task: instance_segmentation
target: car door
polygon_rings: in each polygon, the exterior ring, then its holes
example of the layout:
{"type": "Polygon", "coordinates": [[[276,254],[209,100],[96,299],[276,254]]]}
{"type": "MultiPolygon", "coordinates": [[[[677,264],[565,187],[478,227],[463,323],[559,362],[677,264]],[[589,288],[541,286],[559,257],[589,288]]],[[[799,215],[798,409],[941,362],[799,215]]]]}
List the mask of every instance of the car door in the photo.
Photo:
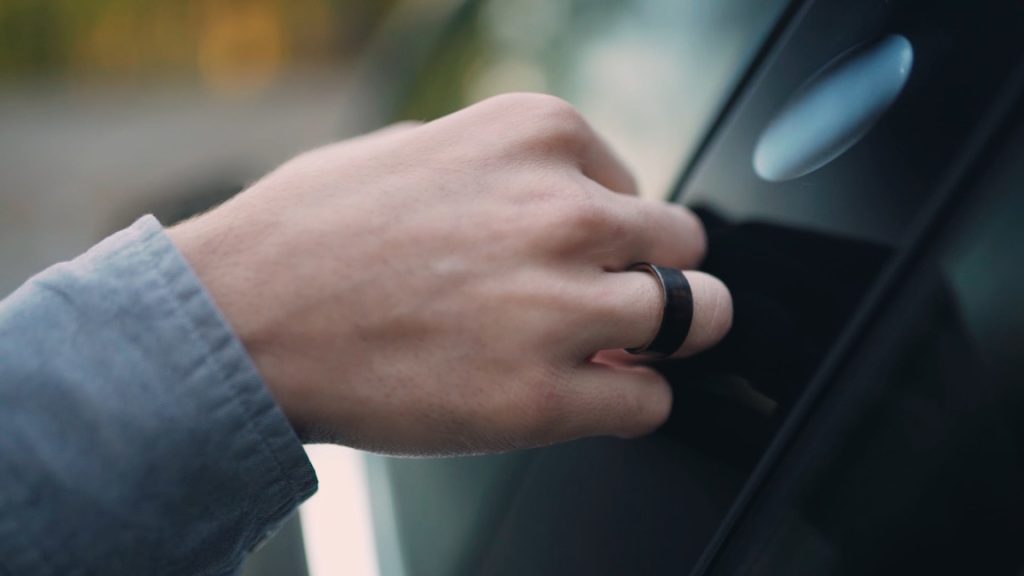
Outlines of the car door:
{"type": "Polygon", "coordinates": [[[1017,99],[1012,113],[984,147],[977,166],[951,193],[934,221],[898,261],[888,290],[880,292],[878,309],[865,319],[865,328],[835,363],[834,375],[793,414],[750,486],[750,500],[737,508],[706,555],[700,571],[715,574],[1019,574],[1024,562],[1019,543],[1024,509],[1024,323],[1024,269],[1021,257],[1024,233],[1024,100],[1017,99]]]}
{"type": "MultiPolygon", "coordinates": [[[[919,507],[881,507],[863,516],[875,491],[883,495],[885,464],[871,467],[849,456],[822,472],[807,464],[826,460],[821,444],[875,450],[889,438],[911,456],[921,443],[941,443],[944,421],[959,416],[956,410],[931,415],[938,423],[903,416],[920,408],[909,401],[887,414],[889,428],[865,428],[876,444],[854,441],[849,428],[817,433],[813,423],[846,422],[860,412],[834,393],[893,383],[880,359],[856,356],[874,329],[893,334],[888,362],[917,361],[924,367],[938,353],[912,349],[913,337],[898,338],[898,327],[928,331],[960,304],[935,265],[917,264],[919,255],[934,249],[938,260],[961,244],[942,244],[952,202],[976,183],[977,173],[993,155],[1016,104],[1024,35],[1024,6],[1009,2],[819,0],[792,4],[683,171],[673,197],[697,210],[709,230],[710,250],[703,268],[723,278],[733,291],[736,312],[733,331],[717,349],[698,358],[659,365],[674,384],[675,404],[671,420],[659,433],[636,442],[596,439],[505,457],[505,470],[482,461],[432,465],[387,464],[390,483],[417,483],[416,469],[444,470],[442,484],[465,482],[474,496],[469,551],[460,557],[459,573],[517,574],[820,573],[876,571],[895,556],[855,554],[893,520],[884,509],[903,510],[898,535],[936,518],[986,521],[993,502],[973,516],[925,514],[942,508],[941,494],[962,499],[970,490],[940,489],[919,507]],[[897,293],[924,306],[918,312],[884,323],[897,293]],[[479,492],[469,467],[487,470],[500,490],[479,492]],[[805,545],[826,559],[819,563],[799,558],[805,545]],[[857,120],[851,124],[821,114],[823,109],[857,120]],[[852,483],[861,469],[872,482],[852,483]],[[829,496],[797,498],[793,490],[829,496]],[[892,432],[905,420],[904,437],[892,432]]],[[[1020,452],[1011,427],[996,435],[959,438],[961,452],[998,448],[979,470],[1015,477],[1015,469],[996,465],[1020,452]]],[[[957,270],[1004,268],[1008,285],[1021,281],[1005,250],[1019,239],[1005,223],[991,244],[1003,246],[990,260],[966,259],[957,270]]],[[[906,471],[902,485],[884,497],[890,502],[909,496],[941,469],[935,466],[906,471]]],[[[405,523],[417,505],[400,490],[391,492],[391,518],[405,523]]],[[[988,346],[1018,350],[1011,337],[1020,324],[998,324],[988,346]]],[[[1016,364],[973,375],[1002,391],[1016,364]]],[[[1019,205],[1003,197],[976,209],[1019,214],[1019,205]]],[[[951,530],[917,543],[951,545],[961,533],[951,530]]],[[[982,412],[987,404],[961,389],[967,403],[982,412]]],[[[957,486],[982,487],[966,472],[957,486]]],[[[968,332],[947,353],[971,346],[968,332]]],[[[441,492],[417,492],[419,499],[436,502],[441,492]]],[[[1009,529],[1011,514],[991,526],[1009,529]]],[[[1008,307],[1019,303],[1000,291],[1008,307]]],[[[901,550],[897,539],[883,549],[901,550]]],[[[984,401],[1004,398],[994,390],[984,401]]],[[[1017,501],[1003,489],[1008,506],[1017,501]]],[[[1007,407],[1017,398],[1006,391],[1007,407]]]]}
{"type": "Polygon", "coordinates": [[[695,572],[721,574],[1018,573],[1022,562],[1015,543],[1019,534],[1021,431],[1014,421],[1022,407],[1016,388],[1024,379],[1018,357],[1024,349],[1024,306],[1018,253],[1024,242],[1015,223],[1022,217],[1020,120],[1024,11],[1014,3],[899,2],[867,3],[817,1],[805,5],[722,124],[685,180],[685,200],[723,221],[718,243],[740,253],[731,264],[721,250],[707,262],[737,291],[737,318],[747,318],[733,336],[754,345],[723,352],[722,365],[779,403],[776,433],[695,572]],[[896,36],[914,51],[912,69],[898,97],[867,131],[830,162],[788,179],[775,180],[759,173],[757,155],[779,114],[854,58],[862,57],[896,36]],[[763,241],[737,247],[730,238],[753,225],[763,241]],[[736,157],[751,159],[737,169],[736,157]]]}

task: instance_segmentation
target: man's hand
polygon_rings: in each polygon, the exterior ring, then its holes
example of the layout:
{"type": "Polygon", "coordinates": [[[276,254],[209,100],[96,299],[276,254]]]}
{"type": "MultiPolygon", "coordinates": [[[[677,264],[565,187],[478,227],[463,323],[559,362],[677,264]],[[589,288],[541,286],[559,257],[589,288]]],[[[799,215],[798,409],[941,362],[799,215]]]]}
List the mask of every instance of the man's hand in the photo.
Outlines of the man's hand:
{"type": "MultiPolygon", "coordinates": [[[[443,454],[485,452],[541,445],[592,435],[638,436],[654,430],[667,418],[671,405],[671,388],[656,371],[624,361],[623,354],[608,351],[645,345],[659,329],[662,296],[657,281],[648,273],[622,271],[639,260],[678,268],[694,268],[704,255],[705,236],[698,218],[681,206],[637,199],[634,178],[571,105],[551,96],[516,94],[497,97],[422,126],[388,129],[301,155],[218,208],[169,231],[245,345],[284,412],[305,440],[331,440],[362,449],[401,454],[443,454]]],[[[731,326],[730,294],[718,280],[700,272],[686,272],[694,294],[694,322],[680,355],[690,354],[717,342],[731,326]]]]}

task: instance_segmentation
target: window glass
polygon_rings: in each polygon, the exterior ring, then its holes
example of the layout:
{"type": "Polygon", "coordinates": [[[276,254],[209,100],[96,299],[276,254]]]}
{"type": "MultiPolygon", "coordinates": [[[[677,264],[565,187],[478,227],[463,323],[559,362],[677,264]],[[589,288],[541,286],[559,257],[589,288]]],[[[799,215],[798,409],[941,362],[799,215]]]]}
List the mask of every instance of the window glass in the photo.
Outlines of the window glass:
{"type": "MultiPolygon", "coordinates": [[[[1020,4],[993,0],[980,0],[967,7],[960,0],[896,0],[866,4],[831,0],[820,0],[812,4],[783,41],[715,137],[687,184],[686,202],[707,206],[728,220],[755,220],[878,244],[898,244],[928,198],[935,191],[1002,86],[1024,50],[1024,11],[1020,4]],[[900,38],[912,56],[908,78],[900,78],[901,89],[876,123],[864,124],[868,130],[859,141],[825,166],[803,176],[782,182],[767,181],[756,173],[752,159],[760,138],[798,94],[822,83],[849,54],[884,45],[886,38],[900,38]]],[[[845,70],[852,74],[842,79],[841,92],[879,91],[876,65],[845,70]]],[[[868,98],[865,93],[852,102],[833,101],[832,116],[856,117],[868,98]]],[[[823,113],[817,123],[826,123],[829,115],[823,113]]],[[[819,127],[808,125],[808,138],[819,127]]]]}
{"type": "Polygon", "coordinates": [[[836,382],[749,514],[750,521],[736,534],[715,573],[746,572],[800,574],[958,573],[1019,574],[1024,562],[1019,540],[1024,516],[1024,312],[1024,272],[1019,251],[1024,245],[1024,193],[1024,130],[1019,130],[985,177],[972,187],[965,204],[956,206],[952,224],[906,275],[906,283],[891,301],[843,377],[836,382]]]}
{"type": "Polygon", "coordinates": [[[709,232],[709,252],[703,268],[721,278],[733,292],[735,319],[731,334],[712,352],[664,367],[679,385],[673,425],[680,438],[704,445],[741,469],[751,470],[846,329],[893,256],[901,252],[914,231],[925,224],[933,198],[958,180],[962,162],[970,162],[972,141],[988,138],[988,117],[1012,78],[1024,49],[1024,12],[1019,4],[985,0],[966,5],[957,0],[897,0],[866,4],[832,0],[818,0],[802,10],[713,136],[684,181],[678,197],[701,213],[709,232]],[[782,140],[821,140],[830,152],[826,162],[788,178],[766,179],[755,171],[756,148],[801,97],[816,113],[816,122],[786,122],[782,140]],[[834,116],[847,121],[858,113],[842,96],[880,92],[886,78],[898,81],[898,88],[888,91],[882,112],[871,111],[838,140],[812,132],[834,116]],[[810,134],[788,134],[806,127],[810,134]]]}

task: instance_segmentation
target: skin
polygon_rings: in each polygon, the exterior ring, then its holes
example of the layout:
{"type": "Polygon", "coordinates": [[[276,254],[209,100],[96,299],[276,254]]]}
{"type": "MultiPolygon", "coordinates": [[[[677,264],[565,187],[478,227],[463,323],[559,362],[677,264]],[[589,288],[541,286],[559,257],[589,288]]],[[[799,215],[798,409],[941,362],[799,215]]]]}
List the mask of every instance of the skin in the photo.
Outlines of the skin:
{"type": "MultiPolygon", "coordinates": [[[[557,98],[532,93],[498,96],[427,124],[398,126],[301,154],[218,208],[168,230],[244,344],[281,408],[304,441],[329,441],[389,454],[440,455],[492,452],[543,445],[594,435],[634,437],[650,433],[666,420],[672,405],[671,389],[661,376],[621,350],[650,342],[661,321],[662,294],[656,280],[644,271],[623,271],[638,260],[689,270],[702,260],[707,242],[700,221],[684,207],[637,198],[634,178],[576,110],[557,98]]],[[[732,310],[729,292],[719,280],[699,272],[686,272],[694,293],[695,311],[690,334],[678,355],[692,354],[717,342],[730,329],[732,310]]]]}

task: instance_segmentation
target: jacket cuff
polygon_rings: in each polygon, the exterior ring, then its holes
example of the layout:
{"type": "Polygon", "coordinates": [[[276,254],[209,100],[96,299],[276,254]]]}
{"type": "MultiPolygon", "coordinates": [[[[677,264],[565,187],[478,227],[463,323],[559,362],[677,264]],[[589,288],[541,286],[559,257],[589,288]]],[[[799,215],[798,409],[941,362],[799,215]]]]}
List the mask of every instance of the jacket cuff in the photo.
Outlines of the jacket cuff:
{"type": "Polygon", "coordinates": [[[297,435],[273,398],[244,347],[185,258],[169,238],[155,217],[148,215],[138,220],[128,231],[137,232],[156,265],[154,269],[171,300],[177,304],[180,316],[197,343],[205,350],[210,377],[208,381],[211,406],[222,408],[218,412],[226,417],[217,426],[223,433],[236,439],[258,469],[266,490],[256,494],[255,507],[250,512],[256,521],[241,543],[247,551],[255,548],[270,536],[293,509],[315,492],[318,484],[315,472],[297,435]]]}
{"type": "Polygon", "coordinates": [[[101,242],[80,257],[41,272],[0,303],[0,481],[0,574],[6,568],[13,574],[217,574],[233,572],[245,556],[317,489],[317,478],[299,440],[242,345],[187,262],[153,216],[148,216],[101,242]]]}

